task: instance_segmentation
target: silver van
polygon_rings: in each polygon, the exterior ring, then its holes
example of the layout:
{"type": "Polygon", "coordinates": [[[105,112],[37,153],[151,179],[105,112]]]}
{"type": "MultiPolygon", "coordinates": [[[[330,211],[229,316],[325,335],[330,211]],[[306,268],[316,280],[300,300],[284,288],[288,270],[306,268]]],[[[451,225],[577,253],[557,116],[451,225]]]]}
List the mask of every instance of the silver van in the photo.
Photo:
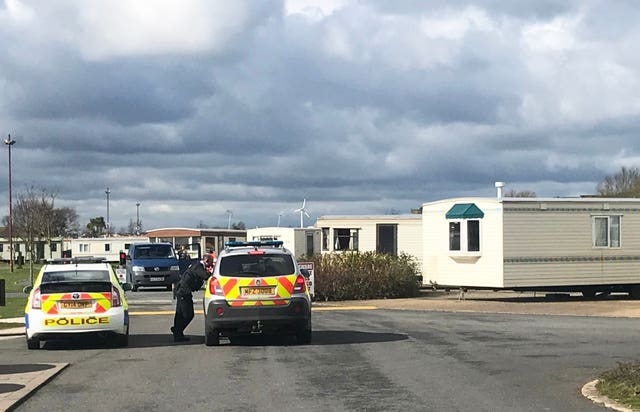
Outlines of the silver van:
{"type": "Polygon", "coordinates": [[[130,245],[126,259],[126,279],[132,286],[132,290],[136,292],[139,287],[164,287],[168,290],[172,290],[172,285],[178,281],[180,274],[178,260],[172,245],[168,243],[134,243],[130,245]]]}

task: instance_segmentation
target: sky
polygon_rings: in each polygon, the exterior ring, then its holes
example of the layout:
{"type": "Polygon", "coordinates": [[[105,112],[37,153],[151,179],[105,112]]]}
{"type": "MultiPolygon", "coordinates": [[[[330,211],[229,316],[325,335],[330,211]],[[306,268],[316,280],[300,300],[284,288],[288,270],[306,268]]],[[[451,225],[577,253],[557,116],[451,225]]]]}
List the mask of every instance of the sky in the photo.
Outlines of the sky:
{"type": "MultiPolygon", "coordinates": [[[[640,3],[632,0],[533,0],[529,1],[467,0],[218,0],[0,0],[0,135],[17,141],[11,148],[13,197],[33,186],[55,194],[55,206],[75,208],[82,227],[93,217],[104,216],[116,230],[139,218],[144,228],[222,226],[241,221],[248,227],[301,225],[298,210],[306,198],[304,225],[313,225],[318,216],[406,213],[426,202],[455,197],[496,196],[495,181],[505,181],[505,190],[534,191],[539,197],[576,196],[595,193],[597,183],[622,168],[640,166],[640,24],[640,3]]],[[[0,155],[0,204],[8,205],[8,151],[0,155]]]]}

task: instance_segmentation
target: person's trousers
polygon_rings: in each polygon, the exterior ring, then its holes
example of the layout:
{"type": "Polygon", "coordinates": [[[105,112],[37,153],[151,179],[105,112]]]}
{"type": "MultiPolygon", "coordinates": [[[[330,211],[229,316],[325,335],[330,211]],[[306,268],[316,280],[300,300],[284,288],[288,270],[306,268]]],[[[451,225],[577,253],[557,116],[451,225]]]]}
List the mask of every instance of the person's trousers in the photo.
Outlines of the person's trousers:
{"type": "Polygon", "coordinates": [[[174,336],[184,336],[184,331],[194,317],[193,301],[192,294],[182,296],[177,296],[176,303],[176,311],[175,311],[173,331],[174,336]]]}

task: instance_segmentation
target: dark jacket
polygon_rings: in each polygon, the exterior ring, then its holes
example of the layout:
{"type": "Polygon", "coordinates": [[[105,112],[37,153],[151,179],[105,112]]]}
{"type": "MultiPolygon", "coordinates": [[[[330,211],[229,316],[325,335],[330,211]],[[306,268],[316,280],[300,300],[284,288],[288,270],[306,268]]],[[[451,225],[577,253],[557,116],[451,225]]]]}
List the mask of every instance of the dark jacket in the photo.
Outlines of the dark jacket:
{"type": "Polygon", "coordinates": [[[205,281],[209,278],[210,274],[205,268],[202,262],[196,262],[191,265],[181,276],[176,289],[176,296],[185,296],[191,294],[192,292],[200,289],[205,281]]]}

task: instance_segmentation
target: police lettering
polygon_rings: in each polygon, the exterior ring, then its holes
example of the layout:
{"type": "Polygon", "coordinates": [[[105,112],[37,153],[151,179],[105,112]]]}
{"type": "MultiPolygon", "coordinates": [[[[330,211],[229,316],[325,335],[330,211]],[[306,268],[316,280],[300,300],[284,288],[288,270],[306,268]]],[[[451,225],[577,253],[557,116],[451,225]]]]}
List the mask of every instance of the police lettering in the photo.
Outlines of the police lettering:
{"type": "Polygon", "coordinates": [[[110,319],[108,316],[104,317],[98,317],[90,316],[92,317],[76,318],[68,318],[44,319],[44,326],[79,326],[87,325],[110,324],[110,319]]]}

